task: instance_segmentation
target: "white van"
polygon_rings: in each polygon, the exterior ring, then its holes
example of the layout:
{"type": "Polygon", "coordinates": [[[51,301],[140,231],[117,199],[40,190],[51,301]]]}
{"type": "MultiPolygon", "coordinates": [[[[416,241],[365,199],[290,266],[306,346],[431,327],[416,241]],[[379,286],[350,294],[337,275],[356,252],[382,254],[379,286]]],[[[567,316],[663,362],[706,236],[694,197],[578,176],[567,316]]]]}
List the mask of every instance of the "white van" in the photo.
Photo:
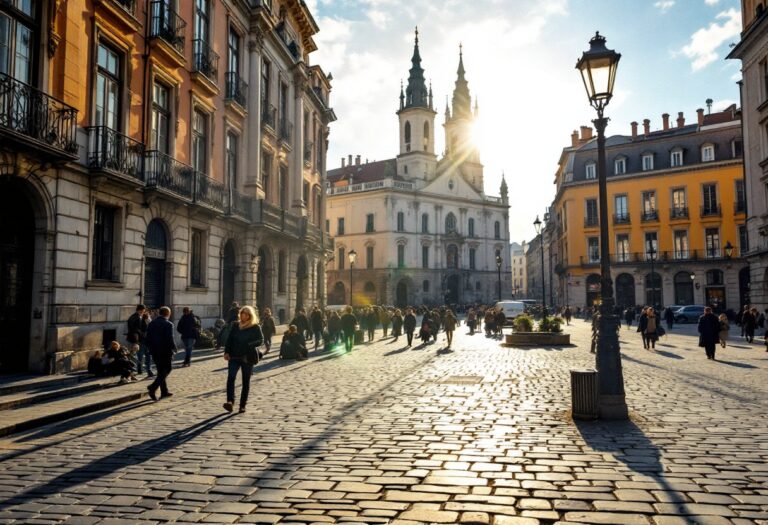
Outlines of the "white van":
{"type": "Polygon", "coordinates": [[[495,307],[499,308],[500,307],[504,313],[508,322],[513,321],[516,317],[525,313],[525,304],[520,301],[500,301],[495,304],[495,307]]]}

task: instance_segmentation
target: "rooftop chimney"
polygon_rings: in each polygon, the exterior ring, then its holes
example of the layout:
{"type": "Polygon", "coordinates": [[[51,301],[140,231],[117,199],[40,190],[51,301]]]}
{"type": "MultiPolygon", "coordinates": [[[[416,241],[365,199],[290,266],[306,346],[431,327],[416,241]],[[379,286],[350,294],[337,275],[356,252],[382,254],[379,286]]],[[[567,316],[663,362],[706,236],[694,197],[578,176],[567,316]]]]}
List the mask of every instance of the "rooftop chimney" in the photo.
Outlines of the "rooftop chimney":
{"type": "Polygon", "coordinates": [[[645,119],[643,120],[644,130],[644,135],[646,135],[646,136],[650,134],[650,121],[649,119],[645,119]]]}
{"type": "Polygon", "coordinates": [[[700,109],[697,109],[697,118],[698,124],[699,126],[703,126],[704,122],[704,111],[702,108],[698,108],[700,109]]]}
{"type": "Polygon", "coordinates": [[[579,135],[578,131],[574,130],[571,135],[571,141],[572,147],[575,147],[579,145],[579,135]]]}
{"type": "Polygon", "coordinates": [[[343,156],[341,159],[341,167],[344,168],[345,166],[345,159],[343,156]]]}
{"type": "Polygon", "coordinates": [[[348,156],[348,165],[351,166],[353,165],[353,157],[350,153],[348,156]]]}
{"type": "Polygon", "coordinates": [[[678,128],[684,127],[685,123],[684,112],[678,112],[677,124],[678,128]]]}
{"type": "Polygon", "coordinates": [[[361,155],[357,155],[355,158],[355,165],[359,166],[361,163],[361,155]]]}
{"type": "Polygon", "coordinates": [[[638,124],[636,121],[632,121],[634,122],[631,122],[631,130],[632,138],[637,138],[638,124]]]}
{"type": "Polygon", "coordinates": [[[592,136],[592,128],[588,126],[582,126],[580,127],[581,131],[581,140],[584,142],[591,140],[592,136]]]}
{"type": "Polygon", "coordinates": [[[663,130],[666,131],[669,129],[669,119],[670,115],[668,113],[664,113],[663,115],[662,113],[663,125],[663,130]]]}

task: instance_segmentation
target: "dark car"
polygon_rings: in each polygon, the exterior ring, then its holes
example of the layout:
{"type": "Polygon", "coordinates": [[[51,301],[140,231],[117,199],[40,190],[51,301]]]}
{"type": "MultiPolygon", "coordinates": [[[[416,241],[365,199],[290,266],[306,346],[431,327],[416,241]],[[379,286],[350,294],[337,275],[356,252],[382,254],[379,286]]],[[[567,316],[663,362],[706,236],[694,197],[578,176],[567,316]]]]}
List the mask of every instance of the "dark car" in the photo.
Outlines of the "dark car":
{"type": "Polygon", "coordinates": [[[688,305],[680,308],[674,313],[675,322],[683,324],[686,323],[692,323],[697,322],[704,312],[704,306],[692,305],[688,305]]]}

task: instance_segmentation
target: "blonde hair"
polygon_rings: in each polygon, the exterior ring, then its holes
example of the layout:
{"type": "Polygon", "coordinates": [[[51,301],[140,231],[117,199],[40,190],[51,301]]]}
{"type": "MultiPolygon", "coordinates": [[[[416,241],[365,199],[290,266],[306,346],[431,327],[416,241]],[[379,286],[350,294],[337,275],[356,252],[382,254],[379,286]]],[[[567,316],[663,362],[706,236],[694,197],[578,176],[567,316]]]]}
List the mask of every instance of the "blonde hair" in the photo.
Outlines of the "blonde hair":
{"type": "Polygon", "coordinates": [[[247,329],[252,327],[258,324],[259,320],[258,315],[255,309],[251,306],[244,306],[239,311],[238,315],[244,311],[248,313],[250,319],[245,323],[241,320],[239,320],[239,329],[247,329]]]}

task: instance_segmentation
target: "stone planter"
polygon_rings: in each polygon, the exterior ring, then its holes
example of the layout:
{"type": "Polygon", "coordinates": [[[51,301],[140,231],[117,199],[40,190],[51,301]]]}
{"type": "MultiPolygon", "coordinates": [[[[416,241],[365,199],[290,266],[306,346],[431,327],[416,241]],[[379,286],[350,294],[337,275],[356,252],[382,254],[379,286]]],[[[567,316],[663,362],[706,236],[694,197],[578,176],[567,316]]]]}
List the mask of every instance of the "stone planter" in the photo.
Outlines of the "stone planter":
{"type": "Polygon", "coordinates": [[[516,332],[505,335],[507,346],[547,346],[570,345],[570,334],[564,333],[530,332],[516,332]]]}

